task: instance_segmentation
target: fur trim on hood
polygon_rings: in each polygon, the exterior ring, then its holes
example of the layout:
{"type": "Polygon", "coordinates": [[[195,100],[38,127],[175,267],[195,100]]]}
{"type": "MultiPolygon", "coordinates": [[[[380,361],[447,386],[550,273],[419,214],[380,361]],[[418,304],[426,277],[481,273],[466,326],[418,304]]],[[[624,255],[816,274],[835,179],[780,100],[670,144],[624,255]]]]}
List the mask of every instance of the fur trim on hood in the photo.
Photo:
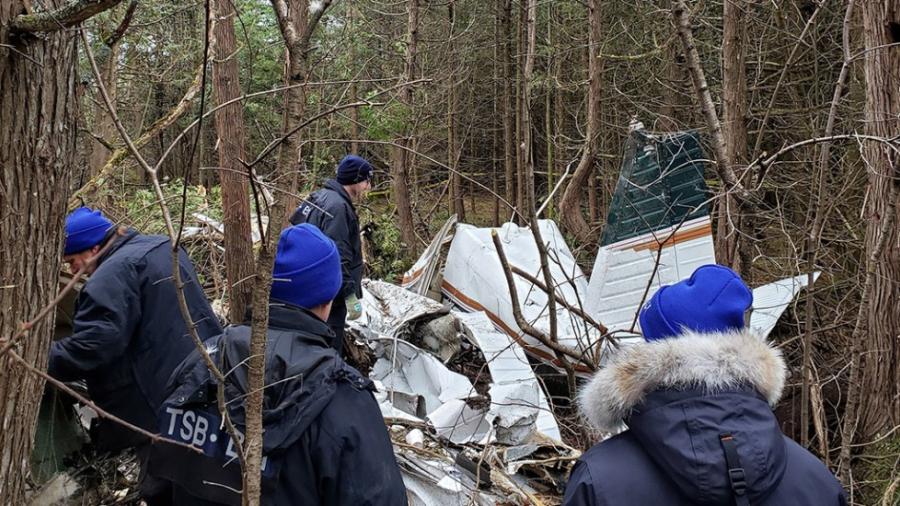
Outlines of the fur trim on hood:
{"type": "Polygon", "coordinates": [[[597,429],[606,432],[617,432],[635,407],[640,404],[648,393],[663,388],[691,388],[711,393],[744,385],[754,387],[773,407],[781,397],[786,375],[786,366],[780,351],[757,336],[745,330],[704,334],[688,332],[678,337],[632,345],[621,350],[612,357],[606,367],[600,369],[579,394],[579,404],[586,419],[597,429]]]}

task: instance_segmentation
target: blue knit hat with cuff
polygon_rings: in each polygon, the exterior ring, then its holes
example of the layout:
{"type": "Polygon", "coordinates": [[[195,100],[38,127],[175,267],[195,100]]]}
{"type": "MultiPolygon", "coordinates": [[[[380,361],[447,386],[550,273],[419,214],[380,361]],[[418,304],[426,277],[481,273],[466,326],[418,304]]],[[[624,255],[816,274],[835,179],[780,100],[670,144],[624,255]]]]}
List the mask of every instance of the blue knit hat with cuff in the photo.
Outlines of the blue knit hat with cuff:
{"type": "Polygon", "coordinates": [[[272,298],[281,300],[303,308],[310,309],[333,300],[337,295],[342,283],[341,267],[339,254],[334,242],[313,225],[304,223],[290,227],[282,231],[279,241],[273,271],[272,298]]]}
{"type": "Polygon", "coordinates": [[[80,207],[67,216],[65,226],[66,233],[64,255],[71,255],[85,251],[101,243],[109,230],[115,225],[98,210],[93,210],[88,207],[80,207]]]}
{"type": "Polygon", "coordinates": [[[678,336],[685,331],[707,333],[742,329],[745,325],[744,314],[752,306],[753,294],[737,273],[724,266],[711,264],[698,267],[689,278],[674,284],[661,287],[640,311],[639,317],[641,330],[646,342],[678,336]]]}
{"type": "Polygon", "coordinates": [[[351,185],[368,180],[372,177],[373,167],[367,160],[359,156],[353,155],[347,155],[341,161],[338,166],[336,174],[336,180],[343,185],[351,185]]]}

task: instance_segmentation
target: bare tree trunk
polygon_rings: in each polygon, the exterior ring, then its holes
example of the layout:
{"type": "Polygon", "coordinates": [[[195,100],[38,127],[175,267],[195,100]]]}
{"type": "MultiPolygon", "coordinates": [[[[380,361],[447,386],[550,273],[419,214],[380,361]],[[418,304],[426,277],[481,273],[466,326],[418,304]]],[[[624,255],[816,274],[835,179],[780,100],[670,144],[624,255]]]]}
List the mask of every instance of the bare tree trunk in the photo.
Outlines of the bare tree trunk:
{"type": "MultiPolygon", "coordinates": [[[[102,65],[102,77],[104,84],[111,99],[115,104],[118,90],[118,64],[121,39],[130,25],[132,19],[137,6],[137,1],[133,0],[128,6],[121,22],[103,41],[104,47],[104,61],[102,65]]],[[[96,100],[94,110],[94,123],[93,134],[107,142],[115,138],[117,134],[113,120],[109,115],[101,100],[96,100]]],[[[91,178],[98,173],[105,165],[112,153],[108,147],[101,142],[97,141],[93,143],[89,162],[91,178]]]]}
{"type": "MultiPolygon", "coordinates": [[[[548,197],[547,216],[552,218],[553,212],[552,194],[551,194],[554,184],[555,155],[554,142],[556,134],[554,128],[552,109],[554,92],[557,88],[550,77],[545,90],[544,111],[546,154],[547,186],[548,197]]],[[[553,3],[547,3],[547,46],[553,48],[553,31],[552,27],[553,17],[553,3]]],[[[555,56],[551,55],[547,64],[548,70],[548,74],[551,76],[549,69],[555,69],[559,66],[553,61],[555,56]]],[[[559,56],[557,54],[554,59],[559,60],[559,56]]]]}
{"type": "MultiPolygon", "coordinates": [[[[750,195],[736,174],[734,164],[729,158],[729,151],[719,119],[694,40],[689,11],[685,0],[673,0],[671,13],[685,54],[687,67],[691,75],[694,91],[708,128],[715,162],[715,170],[722,183],[723,192],[729,196],[720,202],[735,202],[734,211],[729,211],[733,234],[745,234],[744,228],[752,229],[752,219],[748,219],[744,222],[733,218],[741,216],[752,216],[756,206],[750,201],[750,195]]],[[[738,248],[737,254],[740,258],[739,270],[743,270],[745,278],[749,273],[749,269],[752,258],[751,249],[745,246],[738,248]]]]}
{"type": "Polygon", "coordinates": [[[500,225],[500,206],[498,182],[498,162],[501,156],[499,150],[500,143],[498,137],[498,129],[503,127],[497,124],[496,120],[499,116],[498,104],[501,99],[499,89],[500,85],[499,76],[499,72],[501,48],[501,34],[500,11],[501,7],[498,2],[495,6],[497,10],[494,20],[494,40],[492,74],[493,80],[493,92],[492,109],[494,121],[491,130],[492,141],[491,180],[491,188],[494,193],[491,224],[496,227],[500,225]]]}
{"type": "Polygon", "coordinates": [[[525,10],[525,22],[523,27],[526,37],[524,42],[525,58],[525,63],[522,70],[521,92],[522,112],[521,128],[522,132],[522,157],[524,164],[524,184],[519,190],[524,189],[524,196],[522,202],[524,206],[519,209],[530,217],[534,215],[535,209],[534,155],[533,150],[533,132],[531,114],[531,84],[533,79],[536,47],[536,0],[528,0],[523,6],[525,10]]]}
{"type": "MultiPolygon", "coordinates": [[[[866,324],[865,343],[861,371],[862,398],[861,403],[865,408],[862,419],[862,437],[868,441],[884,430],[900,423],[900,227],[895,223],[885,227],[885,223],[897,215],[897,188],[900,184],[900,156],[883,144],[870,143],[865,144],[864,157],[869,166],[868,198],[865,213],[867,218],[866,241],[867,253],[874,250],[884,229],[884,249],[877,257],[872,285],[868,295],[869,304],[866,324]]],[[[865,80],[866,86],[865,125],[867,134],[893,139],[900,134],[900,47],[882,47],[900,42],[900,0],[868,0],[861,3],[866,48],[871,50],[865,54],[865,80]]]]}
{"type": "MultiPolygon", "coordinates": [[[[117,75],[119,48],[120,44],[117,42],[106,48],[104,56],[105,60],[102,65],[103,79],[111,98],[115,103],[117,95],[117,75]]],[[[94,123],[93,134],[106,141],[110,141],[116,135],[115,126],[105,109],[101,101],[96,101],[94,109],[94,123]]],[[[95,141],[92,146],[89,164],[91,177],[100,171],[111,155],[112,151],[99,141],[95,141]]]]}
{"type": "MultiPolygon", "coordinates": [[[[3,240],[0,253],[0,339],[10,339],[21,326],[52,300],[58,288],[58,276],[69,180],[75,169],[76,113],[78,105],[75,101],[77,53],[74,30],[57,30],[35,36],[27,34],[12,35],[10,24],[30,3],[23,0],[6,0],[0,4],[0,155],[0,233],[3,240]]],[[[25,489],[37,415],[44,384],[41,379],[12,364],[7,356],[0,357],[0,504],[26,504],[25,489]]],[[[51,316],[30,329],[26,338],[17,345],[17,353],[40,370],[45,367],[54,320],[51,316]]],[[[66,2],[59,0],[42,2],[45,9],[56,9],[66,2]]]]}
{"type": "MultiPolygon", "coordinates": [[[[351,154],[359,155],[359,144],[357,140],[359,137],[359,107],[354,107],[350,109],[351,145],[351,154]]],[[[357,14],[355,4],[348,4],[348,28],[351,33],[356,27],[357,14]]],[[[352,102],[357,102],[358,98],[358,84],[355,80],[350,85],[350,97],[352,102]]],[[[351,40],[350,47],[350,62],[357,62],[356,43],[351,40]]]]}
{"type": "Polygon", "coordinates": [[[503,90],[502,94],[503,108],[504,149],[505,187],[505,197],[507,202],[514,203],[517,195],[515,182],[516,164],[515,130],[518,124],[515,120],[517,113],[513,111],[513,87],[512,70],[514,65],[512,37],[513,33],[512,8],[512,0],[499,0],[502,17],[501,23],[503,30],[503,39],[502,84],[503,90]]]}
{"type": "MultiPolygon", "coordinates": [[[[813,286],[813,274],[816,269],[820,244],[821,233],[825,222],[825,206],[822,205],[825,198],[825,185],[831,146],[828,142],[821,144],[815,171],[815,177],[811,179],[810,193],[817,196],[811,202],[806,221],[808,229],[806,251],[808,285],[813,286]]],[[[802,344],[803,355],[801,368],[802,374],[801,397],[801,444],[806,448],[809,444],[810,403],[820,404],[821,385],[811,386],[814,369],[812,350],[814,341],[813,330],[816,311],[816,291],[809,288],[806,292],[806,317],[805,328],[802,344]]],[[[834,89],[831,103],[823,135],[827,137],[833,135],[838,106],[846,88],[852,56],[850,46],[850,31],[855,0],[848,0],[842,26],[842,41],[843,63],[834,89]]],[[[827,466],[830,462],[830,456],[827,450],[829,442],[825,434],[826,430],[825,424],[818,416],[814,416],[813,421],[816,426],[819,446],[819,453],[825,460],[827,466]]]]}
{"type": "Polygon", "coordinates": [[[527,27],[527,7],[525,1],[521,1],[519,5],[519,14],[516,35],[517,42],[516,75],[516,186],[516,208],[525,215],[526,199],[525,146],[524,119],[526,105],[524,98],[524,88],[527,84],[523,77],[525,62],[527,27]]]}
{"type": "MultiPolygon", "coordinates": [[[[564,91],[561,82],[563,78],[562,70],[563,68],[563,60],[562,56],[557,56],[554,68],[554,74],[557,81],[554,96],[554,125],[553,150],[556,167],[556,171],[560,178],[564,174],[569,162],[566,158],[566,151],[564,147],[566,122],[565,121],[564,91]]],[[[548,212],[552,211],[550,216],[558,220],[558,210],[552,201],[547,206],[548,212]]],[[[549,191],[553,191],[553,186],[548,184],[549,191]]],[[[557,195],[555,201],[559,200],[561,196],[557,195]]]]}
{"type": "MultiPolygon", "coordinates": [[[[250,278],[253,272],[253,257],[250,218],[249,187],[249,176],[240,161],[246,159],[244,144],[245,134],[242,103],[237,102],[215,111],[215,126],[218,137],[219,177],[221,183],[225,233],[225,262],[228,281],[229,311],[230,322],[242,322],[249,304],[252,285],[250,278]]],[[[215,48],[215,58],[212,64],[214,101],[220,105],[241,96],[237,55],[237,47],[234,29],[234,8],[231,0],[215,0],[213,4],[215,48]]]]}
{"type": "MultiPolygon", "coordinates": [[[[723,47],[722,52],[723,116],[722,131],[725,143],[725,159],[734,171],[737,166],[746,166],[747,146],[747,93],[745,60],[747,32],[745,11],[753,2],[740,2],[733,0],[724,0],[723,5],[723,47]]],[[[730,267],[738,272],[748,271],[749,265],[742,265],[740,252],[743,215],[739,211],[738,202],[727,192],[723,192],[719,200],[716,242],[715,246],[717,262],[730,267]]]]}
{"type": "MultiPolygon", "coordinates": [[[[599,56],[600,43],[602,35],[601,30],[602,14],[600,10],[601,0],[590,0],[588,4],[589,12],[589,81],[586,137],[581,159],[567,186],[560,203],[560,218],[568,230],[582,243],[592,242],[594,234],[591,225],[585,220],[582,210],[582,190],[594,179],[592,176],[599,151],[599,137],[601,125],[601,111],[600,106],[601,92],[602,62],[599,56]]],[[[596,196],[591,197],[592,206],[596,206],[596,196]]],[[[592,213],[596,216],[596,207],[592,213]]]]}
{"type": "MultiPolygon", "coordinates": [[[[296,192],[300,164],[299,145],[295,135],[284,138],[280,148],[276,170],[273,178],[283,189],[285,180],[289,181],[289,190],[276,196],[275,204],[270,209],[269,222],[266,238],[257,258],[256,267],[256,281],[253,288],[253,316],[248,365],[248,394],[245,400],[245,410],[246,416],[244,486],[243,503],[247,506],[256,506],[260,505],[261,485],[263,421],[262,414],[265,379],[265,364],[268,318],[268,300],[272,279],[272,271],[277,244],[281,229],[287,220],[289,209],[295,208],[296,200],[293,196],[296,192]]],[[[285,91],[282,135],[285,136],[303,121],[306,102],[306,87],[311,36],[320,20],[331,4],[331,0],[324,0],[316,4],[317,10],[310,12],[310,4],[304,0],[271,0],[287,51],[286,82],[291,88],[285,91]]]]}
{"type": "MultiPolygon", "coordinates": [[[[460,151],[456,121],[458,113],[458,92],[456,84],[457,75],[452,70],[449,76],[449,91],[447,120],[448,136],[447,158],[450,169],[450,193],[451,209],[453,213],[457,214],[460,222],[465,222],[465,209],[458,163],[460,151]]],[[[454,35],[455,19],[454,0],[449,0],[448,5],[448,51],[450,66],[455,68],[459,63],[455,48],[454,35]]]]}
{"type": "MultiPolygon", "coordinates": [[[[411,153],[406,149],[398,146],[393,148],[393,154],[394,162],[391,167],[392,185],[394,202],[398,212],[401,237],[407,253],[415,254],[417,247],[412,211],[409,193],[409,177],[412,158],[411,153]]],[[[419,15],[419,0],[408,0],[407,5],[408,10],[407,41],[404,78],[409,82],[415,79],[418,37],[419,15]]],[[[414,91],[412,85],[401,88],[400,99],[407,109],[411,111],[414,104],[414,91]]],[[[415,143],[409,132],[404,138],[396,140],[401,146],[412,147],[415,143]]]]}

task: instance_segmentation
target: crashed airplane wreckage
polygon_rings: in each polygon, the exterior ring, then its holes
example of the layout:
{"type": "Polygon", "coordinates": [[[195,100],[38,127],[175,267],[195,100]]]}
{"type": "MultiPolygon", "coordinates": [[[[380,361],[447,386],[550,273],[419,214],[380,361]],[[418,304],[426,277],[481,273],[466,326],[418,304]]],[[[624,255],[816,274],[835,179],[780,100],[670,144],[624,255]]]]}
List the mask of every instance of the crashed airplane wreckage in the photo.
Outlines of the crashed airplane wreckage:
{"type": "MultiPolygon", "coordinates": [[[[543,280],[537,245],[530,230],[510,223],[494,229],[462,224],[451,216],[398,286],[375,280],[364,280],[363,317],[349,324],[357,345],[347,351],[378,386],[377,400],[388,427],[412,505],[557,504],[561,499],[566,476],[581,452],[564,444],[543,380],[533,365],[561,366],[558,357],[545,345],[517,325],[507,279],[491,234],[498,236],[512,273],[522,318],[539,331],[550,334],[549,295],[535,280],[543,280]]],[[[590,279],[583,273],[554,221],[539,220],[540,233],[546,246],[556,301],[557,342],[584,354],[595,368],[618,347],[640,339],[636,326],[638,308],[661,286],[686,278],[700,265],[715,262],[708,191],[704,179],[704,156],[695,132],[654,135],[639,129],[631,134],[590,279]]],[[[750,324],[760,336],[767,336],[797,293],[807,284],[806,274],[755,288],[750,324]]],[[[196,233],[221,233],[221,225],[201,215],[196,233]]],[[[586,376],[592,368],[574,363],[578,375],[586,376]]]]}
{"type": "MultiPolygon", "coordinates": [[[[374,350],[377,358],[370,375],[380,386],[379,402],[394,437],[396,453],[414,504],[536,504],[559,501],[566,472],[580,452],[562,444],[560,430],[532,362],[561,366],[553,350],[517,326],[507,278],[491,234],[498,235],[514,279],[522,317],[541,332],[550,334],[549,293],[533,281],[541,279],[540,255],[531,230],[508,223],[494,230],[460,223],[451,216],[413,267],[403,276],[402,288],[378,281],[365,282],[364,319],[352,324],[374,350]],[[473,364],[483,364],[472,379],[458,372],[473,364]]],[[[704,179],[704,157],[695,131],[656,136],[638,129],[631,136],[590,280],[583,274],[554,221],[539,220],[540,233],[546,246],[556,301],[557,342],[580,351],[598,367],[613,350],[641,338],[635,329],[638,309],[659,287],[686,278],[701,264],[715,263],[708,191],[704,179]]],[[[806,286],[806,274],[753,288],[754,302],[749,325],[762,337],[767,336],[800,289],[806,286]]],[[[574,363],[578,374],[585,375],[591,369],[574,363]]]]}
{"type": "MultiPolygon", "coordinates": [[[[708,191],[704,178],[704,157],[696,132],[654,135],[640,129],[632,132],[590,279],[581,271],[554,221],[538,220],[550,261],[550,271],[557,296],[594,322],[601,322],[621,343],[638,338],[636,326],[638,308],[662,286],[687,278],[698,266],[715,262],[708,191]]],[[[491,231],[496,230],[513,271],[523,317],[535,327],[549,334],[548,294],[527,278],[540,278],[539,252],[529,229],[508,223],[495,230],[457,223],[451,218],[403,279],[402,287],[437,300],[448,300],[464,311],[483,311],[496,327],[538,360],[559,366],[551,350],[519,328],[513,314],[511,296],[498,255],[491,239],[491,231]]],[[[754,304],[749,325],[765,338],[798,292],[807,285],[806,274],[754,288],[754,304]]],[[[557,305],[558,342],[599,358],[608,351],[607,342],[593,324],[561,305],[557,305]]]]}

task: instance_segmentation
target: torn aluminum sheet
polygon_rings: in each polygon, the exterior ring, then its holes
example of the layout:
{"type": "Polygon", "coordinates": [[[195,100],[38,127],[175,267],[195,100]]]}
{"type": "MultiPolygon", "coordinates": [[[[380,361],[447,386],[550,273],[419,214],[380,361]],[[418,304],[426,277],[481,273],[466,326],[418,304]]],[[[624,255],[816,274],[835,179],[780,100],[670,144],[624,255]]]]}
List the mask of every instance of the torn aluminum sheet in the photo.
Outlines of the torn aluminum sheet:
{"type": "Polygon", "coordinates": [[[378,404],[382,414],[382,417],[388,420],[396,420],[410,422],[424,423],[424,419],[425,413],[417,410],[420,405],[418,396],[413,396],[397,392],[393,392],[393,398],[380,381],[373,380],[376,390],[374,394],[375,399],[378,404]],[[402,405],[402,409],[398,407],[402,405]]]}
{"type": "Polygon", "coordinates": [[[463,400],[478,395],[468,378],[462,375],[449,370],[436,357],[401,339],[387,338],[382,341],[376,352],[378,358],[370,375],[371,379],[381,382],[388,393],[388,400],[399,394],[415,400],[410,408],[406,402],[400,405],[394,402],[394,406],[412,415],[419,416],[424,413],[429,416],[444,404],[453,400],[463,400]]]}
{"type": "Polygon", "coordinates": [[[398,337],[419,344],[438,355],[445,361],[457,353],[460,345],[459,333],[454,320],[448,315],[449,309],[432,300],[386,282],[365,279],[363,283],[364,296],[362,300],[364,317],[350,324],[364,335],[378,334],[391,337],[398,337]],[[417,326],[421,319],[422,327],[417,326]]]}
{"type": "Polygon", "coordinates": [[[395,447],[395,454],[406,487],[410,506],[431,506],[435,505],[450,506],[468,506],[472,505],[483,506],[492,506],[500,504],[525,504],[513,498],[497,494],[490,490],[480,490],[473,479],[455,464],[451,458],[438,454],[421,455],[413,450],[395,447]]]}
{"type": "Polygon", "coordinates": [[[427,295],[435,276],[438,272],[438,266],[440,259],[440,252],[443,245],[452,240],[452,232],[457,223],[457,215],[453,214],[444,224],[432,241],[420,257],[404,275],[401,283],[401,287],[420,295],[427,295]]]}
{"type": "MultiPolygon", "coordinates": [[[[558,366],[559,362],[551,351],[534,338],[523,333],[515,322],[507,282],[491,237],[492,228],[480,228],[465,224],[459,224],[447,255],[442,286],[444,294],[468,312],[484,311],[494,324],[532,354],[543,360],[558,366]]],[[[579,307],[587,292],[587,282],[556,224],[549,220],[540,220],[539,225],[542,237],[547,246],[551,275],[559,296],[575,307],[579,307]]],[[[497,229],[509,263],[540,278],[540,259],[533,235],[528,228],[508,223],[497,229]]],[[[589,350],[599,341],[600,333],[558,303],[557,308],[557,334],[559,342],[574,349],[589,350]]],[[[520,276],[514,276],[516,288],[524,318],[546,333],[550,331],[547,294],[520,276]]],[[[582,366],[575,364],[576,369],[584,373],[582,366]]]]}
{"type": "Polygon", "coordinates": [[[352,326],[362,329],[362,327],[380,334],[392,337],[403,331],[412,322],[423,317],[450,313],[449,309],[431,299],[401,288],[397,286],[383,281],[364,279],[362,285],[364,295],[361,301],[363,306],[363,319],[347,322],[352,326]]]}
{"type": "Polygon", "coordinates": [[[492,430],[490,414],[484,409],[470,407],[463,399],[455,399],[446,402],[428,415],[427,419],[434,428],[437,434],[457,444],[472,442],[478,442],[482,444],[488,444],[492,438],[491,436],[492,430]]]}
{"type": "MultiPolygon", "coordinates": [[[[807,274],[783,279],[753,289],[753,310],[750,320],[750,327],[762,336],[768,336],[788,306],[794,299],[798,292],[808,286],[809,278],[807,274]]],[[[811,276],[814,283],[818,278],[821,272],[817,271],[811,276]]]]}
{"type": "Polygon", "coordinates": [[[489,411],[496,429],[495,437],[498,443],[516,445],[524,443],[535,428],[543,436],[557,442],[561,441],[560,430],[546,397],[521,347],[507,335],[498,331],[484,312],[470,313],[453,312],[467,328],[468,334],[484,355],[492,378],[490,389],[491,403],[489,411]]]}
{"type": "MultiPolygon", "coordinates": [[[[561,441],[560,431],[543,390],[520,346],[507,335],[497,331],[485,312],[471,313],[454,312],[448,316],[457,319],[465,335],[484,355],[492,381],[490,388],[491,404],[487,411],[479,411],[485,422],[478,421],[476,411],[457,402],[435,413],[437,401],[425,402],[426,408],[409,398],[413,391],[415,399],[421,392],[434,390],[422,386],[433,382],[428,378],[410,378],[411,371],[400,371],[396,385],[393,406],[384,390],[391,387],[382,379],[390,374],[391,357],[386,347],[380,352],[383,359],[375,364],[379,374],[371,376],[385,385],[376,396],[385,417],[403,417],[397,411],[423,419],[427,416],[440,434],[460,442],[479,441],[483,443],[491,441],[514,445],[524,443],[536,430],[540,436],[554,442],[561,441]],[[400,375],[407,380],[404,386],[399,380],[400,375]],[[495,428],[492,433],[488,430],[493,424],[495,428]]],[[[447,312],[446,308],[430,299],[382,281],[363,280],[365,294],[364,300],[365,324],[349,323],[359,329],[367,325],[370,334],[376,333],[383,336],[378,342],[386,343],[409,327],[410,323],[422,319],[439,317],[447,312]]],[[[444,375],[447,367],[426,353],[422,354],[430,359],[421,358],[429,365],[417,364],[420,368],[430,367],[438,375],[444,375]]],[[[454,399],[460,401],[475,395],[468,378],[463,377],[467,384],[453,389],[462,395],[454,399]]],[[[402,340],[397,352],[405,350],[410,353],[418,348],[402,340]]],[[[397,363],[399,368],[408,368],[414,364],[406,360],[397,363]]],[[[450,395],[441,401],[446,402],[454,396],[450,395]]]]}

